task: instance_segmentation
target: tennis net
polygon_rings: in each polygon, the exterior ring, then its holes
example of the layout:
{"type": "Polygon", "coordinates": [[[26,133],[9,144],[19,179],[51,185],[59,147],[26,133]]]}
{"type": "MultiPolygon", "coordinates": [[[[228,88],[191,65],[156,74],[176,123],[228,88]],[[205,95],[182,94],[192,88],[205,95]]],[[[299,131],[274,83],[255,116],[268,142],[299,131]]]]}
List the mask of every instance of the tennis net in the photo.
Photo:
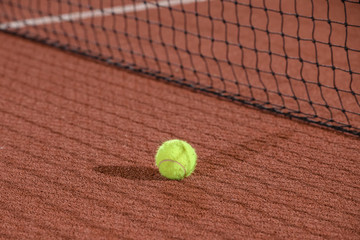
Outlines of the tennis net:
{"type": "Polygon", "coordinates": [[[66,50],[84,55],[118,66],[239,102],[360,136],[360,1],[342,0],[169,0],[138,1],[129,0],[0,0],[0,31],[15,34],[66,50]]]}

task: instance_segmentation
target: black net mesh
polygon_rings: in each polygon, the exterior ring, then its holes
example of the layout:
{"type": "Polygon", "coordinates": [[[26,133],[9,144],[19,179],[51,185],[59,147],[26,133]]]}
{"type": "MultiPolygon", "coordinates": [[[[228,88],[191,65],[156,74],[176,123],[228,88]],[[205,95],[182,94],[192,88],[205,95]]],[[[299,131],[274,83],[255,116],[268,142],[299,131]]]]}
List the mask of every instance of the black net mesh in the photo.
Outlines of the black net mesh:
{"type": "Polygon", "coordinates": [[[189,0],[156,0],[150,1],[116,0],[0,0],[0,29],[5,32],[12,33],[126,68],[257,107],[333,128],[360,136],[360,1],[340,0],[189,0]]]}

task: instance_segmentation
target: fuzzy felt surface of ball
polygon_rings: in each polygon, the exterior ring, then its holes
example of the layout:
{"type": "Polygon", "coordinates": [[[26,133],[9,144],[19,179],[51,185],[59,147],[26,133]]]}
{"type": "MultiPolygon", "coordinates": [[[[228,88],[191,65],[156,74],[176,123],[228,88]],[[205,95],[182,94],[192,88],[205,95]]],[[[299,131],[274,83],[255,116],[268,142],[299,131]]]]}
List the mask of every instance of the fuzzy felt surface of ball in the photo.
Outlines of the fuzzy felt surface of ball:
{"type": "Polygon", "coordinates": [[[197,155],[194,148],[190,144],[185,141],[177,139],[165,141],[158,149],[155,158],[156,165],[159,169],[160,174],[166,178],[176,180],[180,180],[191,175],[195,169],[197,162],[197,155]]]}

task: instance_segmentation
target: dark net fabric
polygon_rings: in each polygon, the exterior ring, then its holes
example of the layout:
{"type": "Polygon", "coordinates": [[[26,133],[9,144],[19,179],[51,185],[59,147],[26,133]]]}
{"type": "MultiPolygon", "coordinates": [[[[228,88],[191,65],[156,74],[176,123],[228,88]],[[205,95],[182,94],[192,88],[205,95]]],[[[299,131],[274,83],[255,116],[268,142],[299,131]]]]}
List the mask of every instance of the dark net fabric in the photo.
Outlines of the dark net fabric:
{"type": "Polygon", "coordinates": [[[360,136],[360,1],[330,0],[241,0],[164,0],[160,1],[104,0],[0,0],[0,30],[11,33],[94,58],[124,68],[142,73],[253,106],[336,129],[360,136]]]}

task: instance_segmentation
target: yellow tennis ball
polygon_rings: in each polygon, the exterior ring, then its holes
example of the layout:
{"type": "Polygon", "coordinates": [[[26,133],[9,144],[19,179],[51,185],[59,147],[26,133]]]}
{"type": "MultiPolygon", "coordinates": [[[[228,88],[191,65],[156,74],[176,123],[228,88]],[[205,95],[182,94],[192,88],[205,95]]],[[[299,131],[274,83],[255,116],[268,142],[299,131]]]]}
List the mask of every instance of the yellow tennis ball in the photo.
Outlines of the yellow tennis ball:
{"type": "Polygon", "coordinates": [[[156,165],[159,169],[160,174],[165,177],[169,179],[181,180],[186,177],[190,176],[195,169],[197,161],[197,155],[194,149],[191,145],[184,141],[176,139],[164,142],[157,151],[155,158],[156,165]]]}

